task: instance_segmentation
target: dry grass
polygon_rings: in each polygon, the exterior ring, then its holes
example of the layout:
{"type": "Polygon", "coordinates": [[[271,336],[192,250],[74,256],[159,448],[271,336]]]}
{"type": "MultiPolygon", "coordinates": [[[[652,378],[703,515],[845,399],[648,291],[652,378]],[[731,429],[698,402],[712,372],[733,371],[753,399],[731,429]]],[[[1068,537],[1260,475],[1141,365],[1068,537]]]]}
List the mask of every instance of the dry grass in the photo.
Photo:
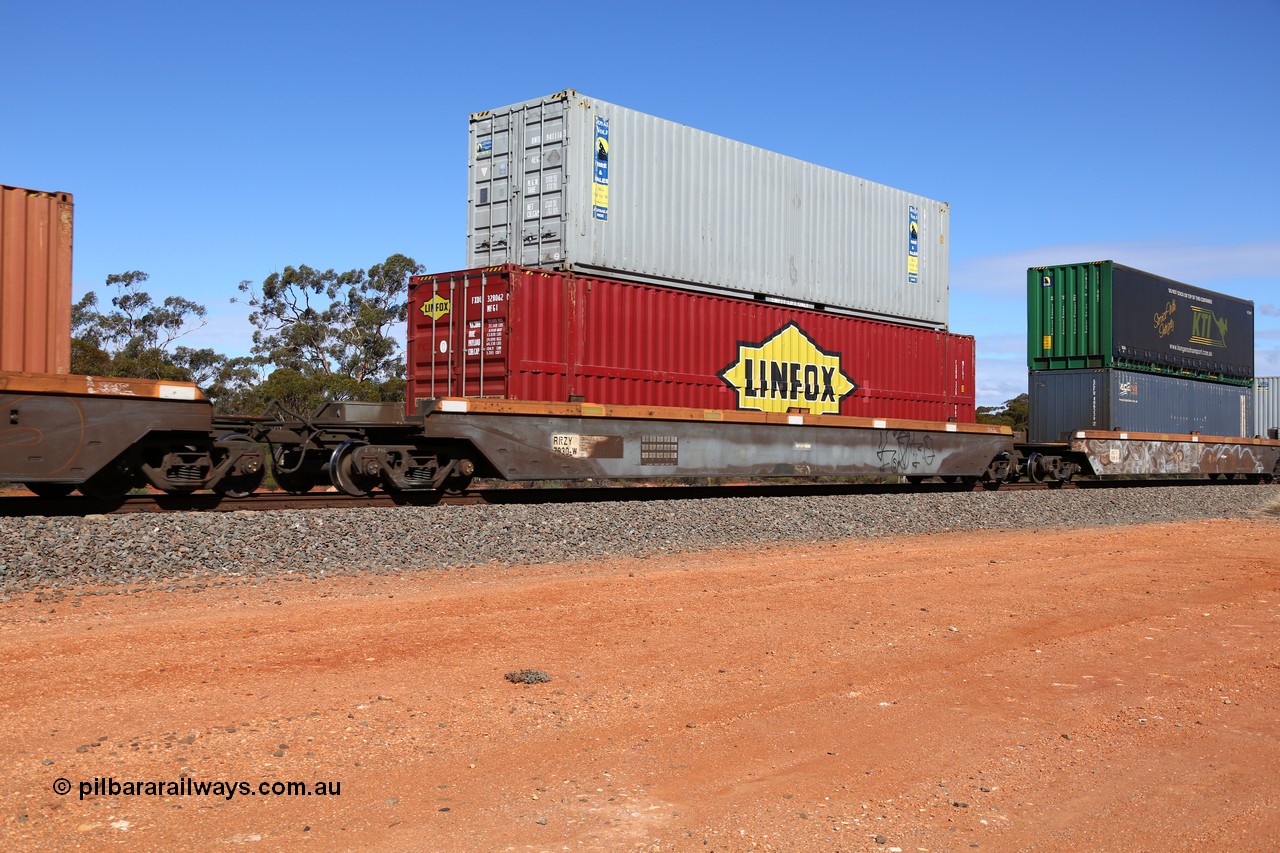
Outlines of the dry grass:
{"type": "Polygon", "coordinates": [[[513,683],[522,684],[533,684],[546,683],[552,680],[550,676],[545,671],[527,669],[518,671],[505,673],[505,679],[513,683]]]}

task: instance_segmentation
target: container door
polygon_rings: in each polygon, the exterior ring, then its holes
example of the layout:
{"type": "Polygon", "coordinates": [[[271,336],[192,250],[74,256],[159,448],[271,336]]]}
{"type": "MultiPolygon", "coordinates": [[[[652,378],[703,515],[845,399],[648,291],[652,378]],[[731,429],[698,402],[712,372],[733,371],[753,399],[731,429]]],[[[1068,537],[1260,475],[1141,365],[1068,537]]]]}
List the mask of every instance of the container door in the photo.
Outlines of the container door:
{"type": "Polygon", "coordinates": [[[459,396],[474,397],[508,397],[507,378],[507,336],[509,327],[510,279],[505,273],[472,272],[460,297],[456,329],[458,333],[453,350],[451,375],[459,396]]]}
{"type": "Polygon", "coordinates": [[[411,412],[414,399],[455,396],[460,393],[454,380],[456,343],[460,335],[455,308],[462,304],[468,279],[464,274],[424,277],[418,280],[411,301],[409,322],[410,381],[409,403],[411,412]]]}
{"type": "Polygon", "coordinates": [[[976,419],[975,396],[975,342],[972,337],[940,333],[944,338],[944,411],[941,419],[972,424],[976,419]]]}
{"type": "Polygon", "coordinates": [[[411,413],[416,399],[447,396],[498,397],[506,395],[507,320],[510,285],[508,273],[468,271],[459,273],[415,278],[409,325],[409,374],[408,403],[411,413]]]}
{"type": "Polygon", "coordinates": [[[533,101],[473,117],[471,131],[468,262],[475,267],[509,263],[531,266],[550,265],[563,261],[566,177],[568,102],[562,94],[546,100],[533,101]]]}
{"type": "Polygon", "coordinates": [[[1050,267],[1028,269],[1028,366],[1030,370],[1095,368],[1110,366],[1112,329],[1112,273],[1110,261],[1050,267]]]}

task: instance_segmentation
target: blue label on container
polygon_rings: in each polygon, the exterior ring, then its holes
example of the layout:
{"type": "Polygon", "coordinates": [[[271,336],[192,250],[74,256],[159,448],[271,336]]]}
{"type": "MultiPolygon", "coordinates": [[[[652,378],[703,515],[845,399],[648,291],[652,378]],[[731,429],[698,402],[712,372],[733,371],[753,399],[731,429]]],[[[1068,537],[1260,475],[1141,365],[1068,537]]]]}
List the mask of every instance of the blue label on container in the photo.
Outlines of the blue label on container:
{"type": "Polygon", "coordinates": [[[609,160],[610,152],[608,119],[600,116],[595,116],[594,159],[592,194],[593,215],[596,220],[607,221],[609,204],[609,160]]]}
{"type": "Polygon", "coordinates": [[[477,157],[487,156],[491,153],[492,147],[492,139],[488,138],[479,141],[476,146],[476,153],[477,157]]]}

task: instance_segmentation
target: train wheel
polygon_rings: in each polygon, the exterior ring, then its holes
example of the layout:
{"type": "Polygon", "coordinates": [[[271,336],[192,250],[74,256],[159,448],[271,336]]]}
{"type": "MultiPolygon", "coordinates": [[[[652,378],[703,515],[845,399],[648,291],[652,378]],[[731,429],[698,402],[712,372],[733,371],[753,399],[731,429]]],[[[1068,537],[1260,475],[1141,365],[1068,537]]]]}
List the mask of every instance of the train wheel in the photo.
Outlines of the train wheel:
{"type": "Polygon", "coordinates": [[[311,491],[316,484],[314,478],[300,470],[296,470],[298,464],[286,465],[284,459],[286,452],[285,448],[277,446],[272,449],[272,475],[278,487],[287,493],[298,495],[305,494],[311,491]]]}
{"type": "MultiPolygon", "coordinates": [[[[224,477],[214,485],[214,491],[223,496],[236,499],[248,497],[260,487],[265,478],[266,468],[259,461],[255,461],[256,469],[224,477]]],[[[238,434],[228,434],[218,438],[216,443],[231,447],[244,444],[256,449],[257,444],[246,436],[238,434]]]]}
{"type": "Polygon", "coordinates": [[[1041,458],[1041,454],[1034,452],[1028,455],[1026,462],[1025,469],[1029,480],[1033,483],[1039,484],[1044,482],[1044,473],[1041,458]]]}
{"type": "Polygon", "coordinates": [[[469,477],[458,477],[450,479],[443,488],[443,494],[451,496],[459,496],[464,494],[470,486],[473,478],[469,477]]]}
{"type": "Polygon", "coordinates": [[[276,471],[273,474],[275,480],[280,489],[290,494],[300,495],[308,493],[313,489],[316,484],[307,479],[294,474],[286,474],[276,471]]]}
{"type": "Polygon", "coordinates": [[[473,482],[476,471],[475,463],[469,459],[463,458],[454,461],[448,465],[448,475],[444,480],[441,487],[443,494],[454,496],[463,495],[473,482]]]}
{"type": "Polygon", "coordinates": [[[978,479],[986,490],[997,490],[1002,483],[1008,482],[1011,475],[1016,479],[1016,471],[1017,465],[1016,460],[1007,452],[1001,452],[994,457],[978,479]]]}
{"type": "Polygon", "coordinates": [[[370,475],[356,470],[353,458],[355,451],[368,445],[364,442],[352,439],[342,443],[333,451],[328,468],[333,485],[340,491],[346,494],[359,497],[367,495],[378,485],[379,479],[376,475],[370,475]]]}
{"type": "Polygon", "coordinates": [[[126,470],[121,470],[114,466],[109,466],[78,486],[78,490],[85,496],[95,500],[108,501],[119,500],[128,494],[136,485],[136,480],[132,473],[126,470]]]}
{"type": "Polygon", "coordinates": [[[74,484],[54,483],[27,483],[23,486],[37,496],[46,499],[59,499],[67,497],[76,487],[74,484]]]}

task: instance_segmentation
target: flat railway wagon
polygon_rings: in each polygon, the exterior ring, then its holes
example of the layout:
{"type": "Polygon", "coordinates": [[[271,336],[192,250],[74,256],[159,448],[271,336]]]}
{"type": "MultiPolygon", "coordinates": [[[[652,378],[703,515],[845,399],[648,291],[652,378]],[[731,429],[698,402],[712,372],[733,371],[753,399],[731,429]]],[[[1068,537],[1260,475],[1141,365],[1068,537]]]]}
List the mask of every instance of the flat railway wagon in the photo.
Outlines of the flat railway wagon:
{"type": "Polygon", "coordinates": [[[288,490],[301,493],[328,484],[347,494],[362,495],[371,491],[460,490],[477,477],[514,481],[731,477],[892,476],[997,482],[1009,477],[1014,445],[1010,429],[1002,426],[720,410],[451,398],[421,400],[415,415],[406,415],[397,404],[337,403],[328,405],[309,420],[261,424],[258,435],[272,444],[277,481],[288,490]]]}
{"type": "Polygon", "coordinates": [[[1029,444],[1017,443],[1014,467],[1019,478],[1024,477],[1034,483],[1063,483],[1079,475],[1103,479],[1154,477],[1205,479],[1242,479],[1252,482],[1271,482],[1280,477],[1280,440],[1192,434],[1149,433],[1108,430],[1078,430],[1059,442],[1029,444]]]}
{"type": "Polygon", "coordinates": [[[192,383],[0,371],[0,481],[20,482],[40,497],[62,497],[74,490],[91,497],[111,500],[146,485],[170,494],[209,488],[232,498],[249,494],[260,485],[265,474],[264,459],[259,443],[234,429],[248,424],[220,423],[203,393],[192,383]]]}
{"type": "Polygon", "coordinates": [[[1016,445],[1008,426],[782,413],[453,398],[423,399],[412,416],[399,404],[330,403],[311,416],[218,418],[194,385],[74,376],[0,374],[0,410],[9,416],[0,422],[0,480],[23,483],[40,495],[61,496],[73,491],[108,500],[145,485],[173,495],[209,488],[231,499],[251,494],[263,481],[266,444],[278,484],[294,494],[331,486],[344,493],[458,491],[478,477],[516,481],[730,477],[900,476],[914,482],[936,477],[953,482],[983,482],[992,488],[1025,476],[1035,481],[1064,482],[1079,473],[1107,476],[1146,474],[1268,480],[1280,474],[1280,440],[1083,432],[1063,444],[1030,448],[1016,445]]]}
{"type": "Polygon", "coordinates": [[[1245,479],[1252,482],[1270,482],[1280,476],[1280,441],[1242,437],[1083,430],[1075,432],[1063,445],[1020,446],[1021,468],[1033,482],[1056,478],[1055,470],[1062,471],[1066,465],[1074,465],[1082,472],[1100,479],[1145,476],[1179,476],[1214,479],[1245,479]]]}
{"type": "Polygon", "coordinates": [[[296,494],[327,486],[358,496],[379,488],[388,491],[458,490],[477,476],[513,480],[743,476],[764,477],[891,475],[997,482],[1009,477],[1013,435],[1005,426],[799,414],[450,398],[423,400],[411,416],[399,404],[331,403],[310,417],[214,418],[207,400],[192,384],[29,374],[0,375],[0,404],[9,417],[0,424],[0,480],[22,483],[43,496],[63,496],[74,490],[108,500],[145,485],[170,494],[210,489],[230,497],[246,496],[260,485],[265,471],[262,444],[268,445],[277,483],[296,494]]]}

